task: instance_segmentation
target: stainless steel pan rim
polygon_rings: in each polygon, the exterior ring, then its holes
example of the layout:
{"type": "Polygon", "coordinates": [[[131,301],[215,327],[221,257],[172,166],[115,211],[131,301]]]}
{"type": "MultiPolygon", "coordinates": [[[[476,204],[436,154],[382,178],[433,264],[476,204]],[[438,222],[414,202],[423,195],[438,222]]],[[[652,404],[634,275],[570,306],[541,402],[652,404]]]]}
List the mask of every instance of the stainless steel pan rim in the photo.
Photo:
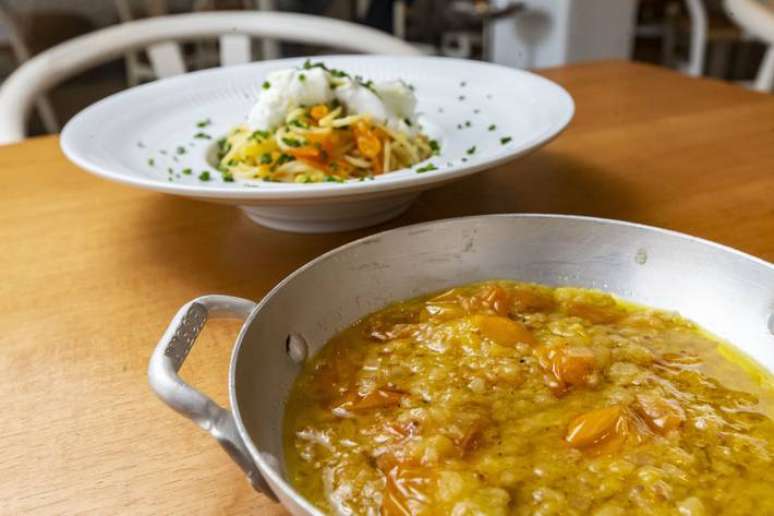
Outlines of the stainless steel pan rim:
{"type": "MultiPolygon", "coordinates": [[[[229,373],[229,397],[232,414],[218,407],[214,412],[227,420],[223,430],[212,429],[219,424],[203,423],[183,407],[175,405],[175,401],[163,392],[165,386],[153,378],[159,375],[152,358],[149,368],[151,384],[156,392],[172,407],[198,422],[201,426],[212,433],[246,472],[256,488],[273,495],[266,484],[271,485],[278,496],[292,512],[299,514],[322,514],[285,480],[271,454],[263,455],[254,442],[243,420],[237,393],[237,365],[247,339],[247,335],[255,320],[273,299],[300,276],[351,249],[377,243],[384,238],[402,233],[410,236],[443,228],[448,225],[470,223],[474,228],[477,221],[484,228],[486,223],[511,219],[531,221],[564,221],[635,229],[652,236],[662,235],[680,241],[689,242],[744,261],[765,276],[765,288],[774,288],[774,265],[768,262],[724,245],[670,230],[634,223],[601,218],[570,215],[542,214],[499,214],[447,219],[398,228],[367,236],[336,248],[307,263],[293,272],[276,285],[258,304],[245,300],[223,296],[207,296],[200,301],[215,308],[214,314],[223,306],[232,303],[231,312],[241,316],[244,322],[232,351],[229,373]]],[[[168,352],[170,332],[181,313],[191,306],[196,300],[183,307],[154,354],[154,360],[159,352],[164,352],[164,343],[168,352]]],[[[774,295],[767,305],[768,314],[774,311],[774,295]]],[[[774,328],[770,327],[764,331],[768,334],[774,334],[774,328]]],[[[195,334],[184,350],[190,349],[195,334]]],[[[211,413],[204,411],[206,417],[211,413]]]]}

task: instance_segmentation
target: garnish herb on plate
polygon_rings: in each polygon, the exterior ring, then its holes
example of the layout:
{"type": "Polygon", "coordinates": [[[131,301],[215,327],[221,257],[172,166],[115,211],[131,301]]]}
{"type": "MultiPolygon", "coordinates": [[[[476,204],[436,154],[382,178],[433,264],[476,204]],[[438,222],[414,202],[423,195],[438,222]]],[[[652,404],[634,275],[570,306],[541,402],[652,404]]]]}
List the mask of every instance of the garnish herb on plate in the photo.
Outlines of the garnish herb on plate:
{"type": "Polygon", "coordinates": [[[429,164],[423,166],[416,169],[416,173],[423,173],[425,172],[437,170],[437,168],[434,164],[430,163],[427,163],[429,164]]]}

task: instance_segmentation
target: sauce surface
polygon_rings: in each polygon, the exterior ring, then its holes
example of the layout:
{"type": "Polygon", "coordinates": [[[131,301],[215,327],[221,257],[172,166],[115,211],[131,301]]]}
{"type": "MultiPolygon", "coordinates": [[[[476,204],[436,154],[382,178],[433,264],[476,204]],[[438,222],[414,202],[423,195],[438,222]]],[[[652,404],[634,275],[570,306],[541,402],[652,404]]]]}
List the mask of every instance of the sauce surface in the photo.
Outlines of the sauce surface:
{"type": "Polygon", "coordinates": [[[429,514],[475,515],[544,514],[616,516],[627,514],[774,514],[774,391],[770,374],[678,315],[629,304],[598,291],[493,280],[391,305],[338,334],[306,365],[289,394],[284,425],[285,458],[289,479],[299,492],[326,513],[384,515],[429,514]]]}

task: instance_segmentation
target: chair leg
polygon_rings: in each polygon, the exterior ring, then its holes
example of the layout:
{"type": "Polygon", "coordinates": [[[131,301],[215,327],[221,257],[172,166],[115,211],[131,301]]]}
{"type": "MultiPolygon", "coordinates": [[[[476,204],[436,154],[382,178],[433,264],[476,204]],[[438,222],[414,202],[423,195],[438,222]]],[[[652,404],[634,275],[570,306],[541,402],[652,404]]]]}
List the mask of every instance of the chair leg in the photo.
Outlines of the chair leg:
{"type": "Polygon", "coordinates": [[[688,74],[694,76],[700,76],[703,71],[706,52],[708,23],[706,9],[702,0],[685,0],[686,6],[688,10],[691,22],[691,30],[690,59],[688,69],[688,74]]]}
{"type": "Polygon", "coordinates": [[[54,110],[47,96],[41,95],[36,101],[36,107],[46,132],[51,134],[59,132],[59,124],[54,110]]]}
{"type": "Polygon", "coordinates": [[[754,87],[757,91],[770,92],[774,89],[774,44],[768,48],[759,69],[756,79],[754,87]]]}

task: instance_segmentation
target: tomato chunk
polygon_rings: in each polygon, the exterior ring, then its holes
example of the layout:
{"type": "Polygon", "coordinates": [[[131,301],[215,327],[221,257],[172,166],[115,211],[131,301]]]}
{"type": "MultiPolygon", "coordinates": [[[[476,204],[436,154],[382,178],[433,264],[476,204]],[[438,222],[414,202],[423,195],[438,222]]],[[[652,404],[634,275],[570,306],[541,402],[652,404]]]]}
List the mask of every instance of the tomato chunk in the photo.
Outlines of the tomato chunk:
{"type": "Polygon", "coordinates": [[[562,382],[571,385],[581,385],[587,383],[589,374],[594,371],[596,362],[594,354],[587,348],[574,348],[557,353],[553,361],[552,370],[557,379],[562,382]]]}
{"type": "Polygon", "coordinates": [[[654,432],[665,433],[678,428],[682,425],[685,420],[685,414],[678,402],[653,395],[647,394],[640,394],[636,396],[636,409],[648,425],[654,432]]]}
{"type": "Polygon", "coordinates": [[[622,444],[629,431],[629,426],[626,412],[624,407],[619,405],[613,405],[582,414],[574,418],[570,423],[566,433],[565,440],[571,447],[582,449],[588,449],[608,443],[622,444]]]}
{"type": "Polygon", "coordinates": [[[546,378],[546,383],[556,397],[560,397],[567,393],[572,387],[583,386],[591,384],[597,365],[595,356],[590,349],[581,347],[569,348],[562,347],[551,349],[544,347],[535,348],[535,353],[542,367],[547,371],[546,378]]]}
{"type": "Polygon", "coordinates": [[[361,411],[382,408],[394,407],[399,405],[405,393],[401,391],[387,388],[379,388],[372,391],[366,395],[358,398],[345,407],[354,411],[361,411]]]}
{"type": "Polygon", "coordinates": [[[314,106],[310,110],[310,116],[316,120],[318,120],[326,116],[329,112],[329,108],[324,104],[319,104],[314,106]]]}
{"type": "Polygon", "coordinates": [[[471,321],[479,330],[482,336],[495,342],[500,345],[506,346],[521,343],[532,345],[536,345],[536,341],[529,330],[521,323],[505,317],[490,315],[475,315],[471,317],[471,321]]]}
{"type": "Polygon", "coordinates": [[[511,306],[514,312],[531,312],[544,311],[552,308],[556,304],[550,291],[543,291],[526,287],[520,287],[513,290],[511,294],[511,306]]]}
{"type": "Polygon", "coordinates": [[[427,494],[430,487],[431,479],[427,471],[421,468],[409,468],[395,465],[386,474],[386,482],[381,509],[381,515],[386,516],[406,516],[418,514],[425,508],[430,500],[427,494]]]}

